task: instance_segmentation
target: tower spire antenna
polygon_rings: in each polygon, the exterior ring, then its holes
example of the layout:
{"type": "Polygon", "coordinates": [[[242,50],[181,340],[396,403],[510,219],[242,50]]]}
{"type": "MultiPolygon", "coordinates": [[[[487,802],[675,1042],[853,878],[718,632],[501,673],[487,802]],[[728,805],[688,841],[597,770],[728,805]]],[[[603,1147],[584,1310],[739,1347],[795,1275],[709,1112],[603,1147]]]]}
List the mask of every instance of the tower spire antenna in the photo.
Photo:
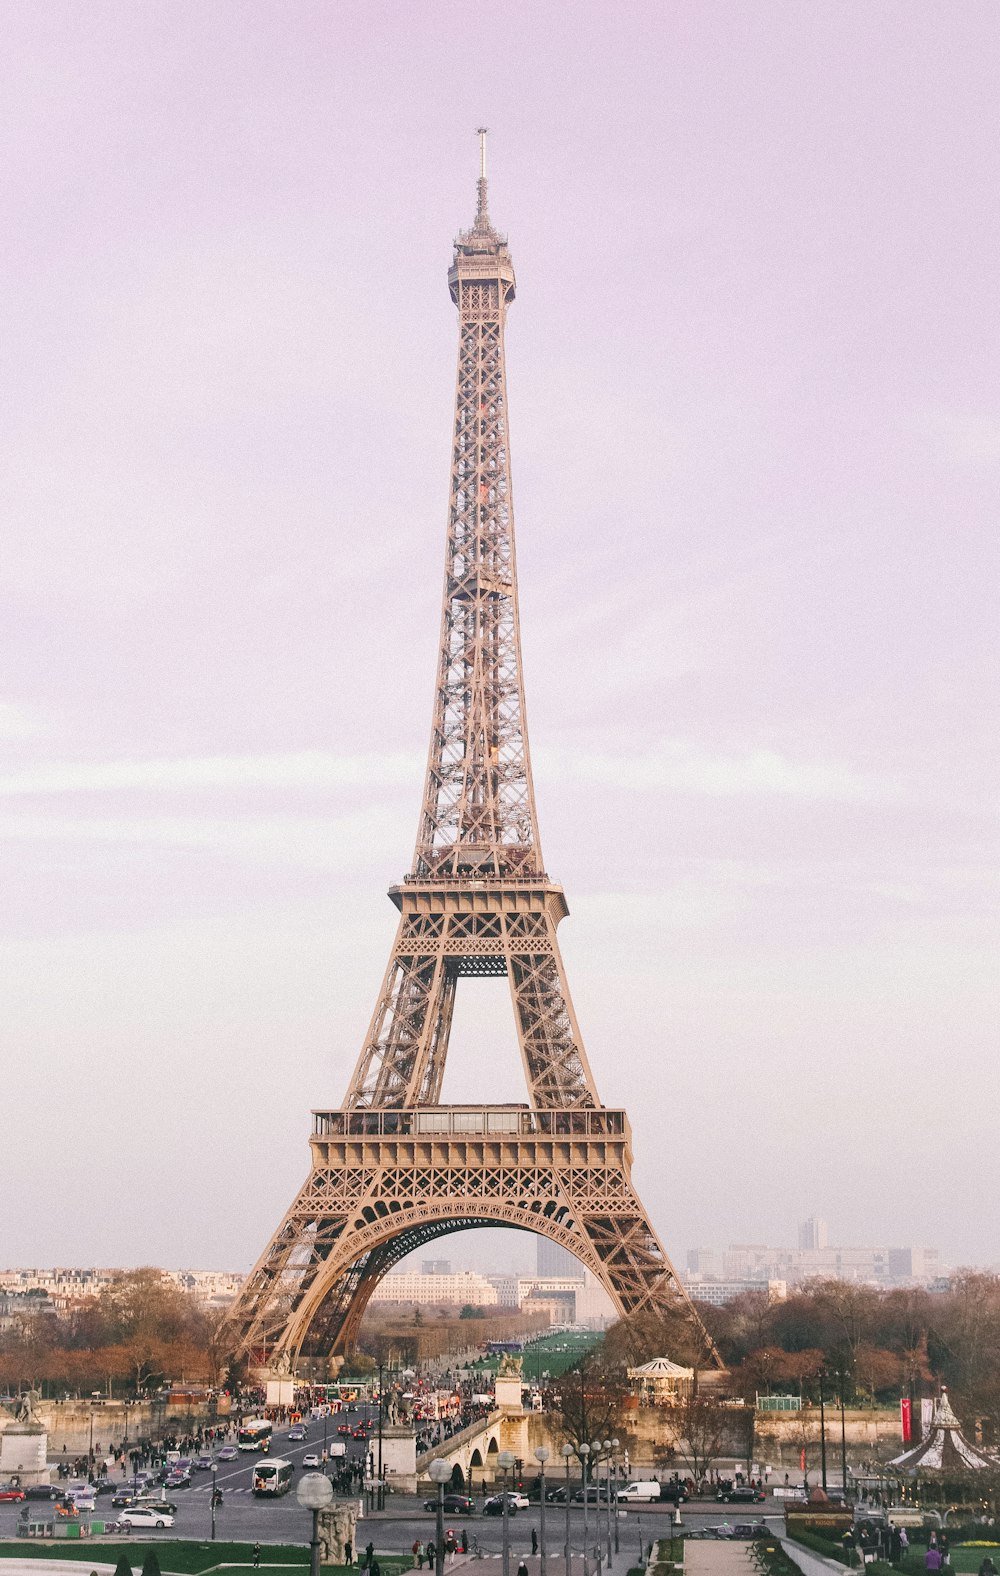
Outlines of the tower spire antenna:
{"type": "Polygon", "coordinates": [[[477,208],[476,223],[477,227],[485,227],[489,225],[489,219],[487,201],[487,176],[486,143],[489,128],[482,126],[476,129],[480,144],[480,172],[477,184],[477,208]]]}

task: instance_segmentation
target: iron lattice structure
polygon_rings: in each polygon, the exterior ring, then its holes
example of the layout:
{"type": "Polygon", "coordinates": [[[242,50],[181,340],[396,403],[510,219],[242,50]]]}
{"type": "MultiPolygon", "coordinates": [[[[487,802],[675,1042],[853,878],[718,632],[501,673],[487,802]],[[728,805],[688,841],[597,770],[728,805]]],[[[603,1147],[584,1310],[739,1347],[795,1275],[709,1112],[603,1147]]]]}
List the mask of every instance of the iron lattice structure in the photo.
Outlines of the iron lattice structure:
{"type": "Polygon", "coordinates": [[[382,1274],[413,1249],[456,1229],[501,1224],[543,1233],[570,1250],[603,1283],[621,1313],[682,1311],[708,1357],[715,1352],[631,1184],[631,1143],[626,1114],[601,1106],[575,1017],[555,932],[568,911],[563,892],[544,873],[530,766],[521,662],[503,329],[516,284],[510,252],[489,219],[484,154],[475,224],[457,238],[448,284],[459,314],[459,346],[441,638],[427,774],[412,872],[389,893],[401,914],[378,1002],[342,1108],[314,1114],[311,1173],[245,1285],[231,1316],[236,1347],[260,1366],[283,1371],[349,1348],[368,1300],[382,1274]],[[527,1106],[443,1107],[439,1102],[458,978],[507,975],[530,1102],[527,1106]]]}

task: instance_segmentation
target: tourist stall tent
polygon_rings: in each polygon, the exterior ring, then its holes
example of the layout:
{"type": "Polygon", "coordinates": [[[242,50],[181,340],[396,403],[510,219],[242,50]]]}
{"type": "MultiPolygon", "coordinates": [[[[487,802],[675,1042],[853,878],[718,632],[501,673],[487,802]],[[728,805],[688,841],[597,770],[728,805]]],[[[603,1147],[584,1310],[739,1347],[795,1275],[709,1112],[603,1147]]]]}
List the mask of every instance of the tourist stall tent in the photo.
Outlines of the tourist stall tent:
{"type": "Polygon", "coordinates": [[[996,1472],[1000,1463],[966,1440],[962,1432],[960,1423],[951,1406],[946,1388],[942,1387],[941,1397],[936,1402],[929,1431],[921,1442],[888,1463],[901,1472],[911,1474],[923,1472],[947,1473],[961,1473],[973,1470],[991,1470],[996,1472]]]}

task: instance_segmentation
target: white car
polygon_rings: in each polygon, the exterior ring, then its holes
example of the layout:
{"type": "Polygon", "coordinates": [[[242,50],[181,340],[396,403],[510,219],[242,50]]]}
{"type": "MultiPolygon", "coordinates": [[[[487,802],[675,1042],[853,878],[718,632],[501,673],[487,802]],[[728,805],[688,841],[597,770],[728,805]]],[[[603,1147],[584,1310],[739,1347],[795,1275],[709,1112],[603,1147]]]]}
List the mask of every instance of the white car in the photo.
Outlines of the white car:
{"type": "Polygon", "coordinates": [[[96,1508],[96,1499],[93,1489],[89,1486],[73,1488],[68,1491],[68,1497],[71,1497],[78,1511],[94,1512],[96,1508]]]}
{"type": "Polygon", "coordinates": [[[518,1491],[510,1490],[508,1493],[509,1504],[518,1510],[526,1510],[530,1508],[530,1502],[527,1496],[518,1491]]]}
{"type": "Polygon", "coordinates": [[[314,1452],[307,1452],[302,1459],[302,1466],[310,1468],[317,1468],[320,1464],[320,1456],[314,1452]]]}
{"type": "Polygon", "coordinates": [[[147,1527],[164,1528],[172,1526],[175,1519],[173,1515],[164,1511],[159,1511],[152,1508],[133,1506],[123,1511],[119,1519],[120,1524],[130,1529],[134,1526],[139,1527],[147,1527]]]}

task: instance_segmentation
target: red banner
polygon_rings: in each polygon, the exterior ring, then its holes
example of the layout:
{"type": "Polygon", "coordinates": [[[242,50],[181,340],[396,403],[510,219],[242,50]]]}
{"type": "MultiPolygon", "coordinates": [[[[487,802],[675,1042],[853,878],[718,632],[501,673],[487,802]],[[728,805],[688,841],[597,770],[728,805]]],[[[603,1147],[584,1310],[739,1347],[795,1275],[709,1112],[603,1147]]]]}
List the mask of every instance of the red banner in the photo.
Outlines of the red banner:
{"type": "Polygon", "coordinates": [[[806,1451],[804,1447],[800,1451],[800,1470],[805,1470],[806,1464],[806,1451]]]}
{"type": "Polygon", "coordinates": [[[903,1398],[900,1403],[901,1419],[901,1430],[903,1443],[910,1443],[912,1439],[912,1407],[910,1398],[903,1398]]]}

